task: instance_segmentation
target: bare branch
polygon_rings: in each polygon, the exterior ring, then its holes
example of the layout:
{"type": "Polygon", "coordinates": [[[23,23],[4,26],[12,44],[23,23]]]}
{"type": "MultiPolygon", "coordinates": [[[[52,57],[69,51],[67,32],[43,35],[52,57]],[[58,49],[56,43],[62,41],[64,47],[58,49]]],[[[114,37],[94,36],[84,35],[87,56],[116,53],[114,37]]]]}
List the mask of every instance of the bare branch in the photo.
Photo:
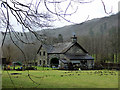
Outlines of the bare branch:
{"type": "Polygon", "coordinates": [[[112,8],[111,6],[111,11],[109,12],[107,12],[106,7],[103,1],[104,0],[101,0],[104,10],[106,14],[111,14],[112,12],[112,8]]]}

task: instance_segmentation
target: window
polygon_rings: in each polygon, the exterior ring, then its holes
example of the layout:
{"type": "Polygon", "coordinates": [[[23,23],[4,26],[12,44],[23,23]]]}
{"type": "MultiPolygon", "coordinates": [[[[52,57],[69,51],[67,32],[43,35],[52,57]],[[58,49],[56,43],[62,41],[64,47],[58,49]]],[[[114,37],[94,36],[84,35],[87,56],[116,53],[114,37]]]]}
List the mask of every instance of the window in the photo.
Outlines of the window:
{"type": "Polygon", "coordinates": [[[39,63],[40,63],[41,66],[41,59],[39,63]]]}
{"type": "Polygon", "coordinates": [[[43,64],[45,64],[45,60],[44,59],[43,64]]]}
{"type": "Polygon", "coordinates": [[[45,50],[43,53],[43,56],[45,56],[45,50]]]}
{"type": "Polygon", "coordinates": [[[41,53],[40,51],[40,55],[41,57],[41,53]]]}
{"type": "Polygon", "coordinates": [[[47,64],[49,64],[49,59],[47,59],[47,64]]]}

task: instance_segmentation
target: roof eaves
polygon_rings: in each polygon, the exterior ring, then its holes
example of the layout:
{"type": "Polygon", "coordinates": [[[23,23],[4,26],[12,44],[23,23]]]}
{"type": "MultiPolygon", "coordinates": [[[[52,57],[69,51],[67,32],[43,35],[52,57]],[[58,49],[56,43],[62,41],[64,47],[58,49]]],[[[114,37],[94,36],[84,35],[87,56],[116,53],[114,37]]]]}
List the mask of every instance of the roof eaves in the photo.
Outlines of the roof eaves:
{"type": "Polygon", "coordinates": [[[48,52],[48,54],[64,54],[62,53],[56,53],[48,52]]]}

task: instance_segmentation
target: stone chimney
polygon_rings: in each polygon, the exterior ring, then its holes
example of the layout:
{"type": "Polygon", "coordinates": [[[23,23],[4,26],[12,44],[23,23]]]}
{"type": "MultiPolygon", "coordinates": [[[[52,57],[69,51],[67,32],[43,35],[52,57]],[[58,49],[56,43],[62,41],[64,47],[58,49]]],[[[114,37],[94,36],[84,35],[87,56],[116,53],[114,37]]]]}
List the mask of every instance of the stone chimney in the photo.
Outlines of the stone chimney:
{"type": "Polygon", "coordinates": [[[75,35],[71,37],[73,43],[76,43],[77,41],[77,37],[75,35]]]}

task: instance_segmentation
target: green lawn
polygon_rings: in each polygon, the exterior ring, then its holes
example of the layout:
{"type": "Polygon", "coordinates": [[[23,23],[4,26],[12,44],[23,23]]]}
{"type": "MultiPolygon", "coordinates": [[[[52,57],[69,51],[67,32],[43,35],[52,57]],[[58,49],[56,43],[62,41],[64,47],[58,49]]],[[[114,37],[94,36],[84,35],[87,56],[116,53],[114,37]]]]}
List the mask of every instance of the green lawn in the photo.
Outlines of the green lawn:
{"type": "MultiPolygon", "coordinates": [[[[101,70],[89,71],[71,71],[53,70],[49,70],[45,68],[43,69],[45,70],[40,69],[35,71],[36,70],[33,70],[29,71],[30,75],[32,79],[32,80],[28,77],[28,71],[9,71],[8,70],[9,74],[14,73],[23,73],[20,75],[10,75],[12,80],[15,85],[16,88],[118,88],[118,72],[116,71],[101,70]],[[32,83],[34,82],[32,81],[33,79],[36,83],[32,83]],[[39,83],[41,85],[38,85],[39,83]],[[38,84],[36,84],[37,82],[38,84]]],[[[2,74],[2,87],[5,88],[12,88],[14,87],[13,84],[12,84],[8,74],[7,71],[3,71],[2,74]]]]}

